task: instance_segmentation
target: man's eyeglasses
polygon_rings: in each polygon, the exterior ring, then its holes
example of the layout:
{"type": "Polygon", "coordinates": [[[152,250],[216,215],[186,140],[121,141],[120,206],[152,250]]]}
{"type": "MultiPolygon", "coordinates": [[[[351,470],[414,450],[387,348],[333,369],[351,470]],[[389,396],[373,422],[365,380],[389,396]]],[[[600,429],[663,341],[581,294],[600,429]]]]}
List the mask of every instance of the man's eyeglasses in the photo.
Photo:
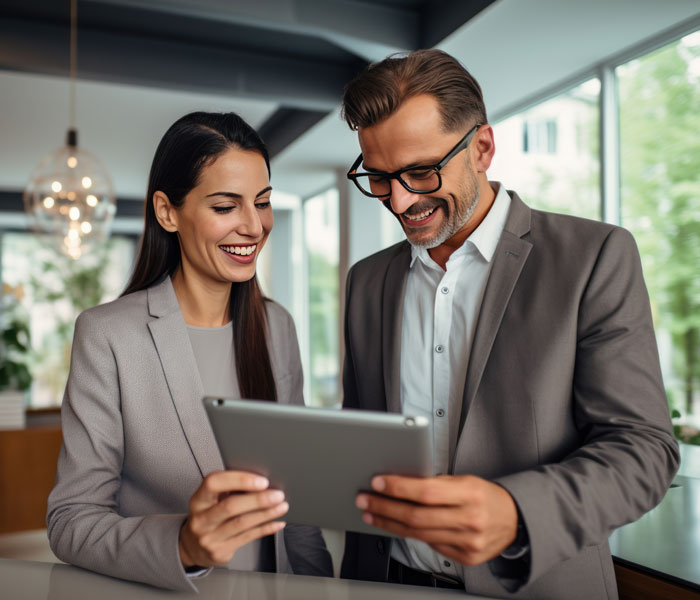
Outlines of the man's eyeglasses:
{"type": "Polygon", "coordinates": [[[347,174],[348,179],[352,180],[361,192],[367,196],[377,198],[387,198],[391,196],[391,179],[397,179],[404,188],[410,192],[420,194],[427,194],[432,193],[440,189],[442,182],[440,171],[450,160],[469,145],[474,135],[481,125],[475,125],[448,153],[444,158],[434,165],[430,165],[406,168],[390,173],[375,171],[362,172],[358,173],[357,169],[363,161],[363,154],[359,155],[347,174]]]}

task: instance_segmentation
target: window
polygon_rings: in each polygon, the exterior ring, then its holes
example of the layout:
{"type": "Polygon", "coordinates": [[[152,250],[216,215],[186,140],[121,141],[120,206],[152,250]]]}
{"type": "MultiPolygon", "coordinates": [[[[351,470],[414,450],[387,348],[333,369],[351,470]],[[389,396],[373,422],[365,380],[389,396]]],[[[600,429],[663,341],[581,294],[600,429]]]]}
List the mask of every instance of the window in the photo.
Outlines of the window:
{"type": "Polygon", "coordinates": [[[339,198],[337,189],[333,189],[305,201],[303,210],[308,280],[309,359],[306,377],[309,383],[309,396],[305,401],[313,406],[332,406],[340,403],[339,376],[340,372],[339,345],[339,307],[338,302],[339,226],[338,219],[339,198]]]}
{"type": "Polygon", "coordinates": [[[523,121],[523,153],[540,153],[555,154],[557,146],[557,124],[555,120],[549,119],[543,120],[523,121]]]}
{"type": "Polygon", "coordinates": [[[600,218],[599,141],[599,102],[600,84],[598,79],[591,79],[573,89],[497,123],[494,127],[496,152],[489,174],[489,179],[500,181],[509,189],[515,190],[531,207],[590,218],[600,218]]]}
{"type": "Polygon", "coordinates": [[[116,298],[123,290],[130,272],[135,250],[135,242],[128,238],[113,236],[102,250],[96,250],[76,261],[43,246],[34,235],[26,233],[3,233],[0,237],[2,241],[2,283],[18,291],[30,324],[30,370],[33,378],[30,396],[31,407],[55,406],[61,403],[68,373],[74,322],[78,314],[87,308],[116,298]]]}
{"type": "Polygon", "coordinates": [[[677,437],[700,444],[700,302],[700,134],[700,31],[617,68],[620,113],[621,197],[622,225],[631,230],[640,248],[645,276],[651,299],[669,405],[674,412],[677,437]]]}

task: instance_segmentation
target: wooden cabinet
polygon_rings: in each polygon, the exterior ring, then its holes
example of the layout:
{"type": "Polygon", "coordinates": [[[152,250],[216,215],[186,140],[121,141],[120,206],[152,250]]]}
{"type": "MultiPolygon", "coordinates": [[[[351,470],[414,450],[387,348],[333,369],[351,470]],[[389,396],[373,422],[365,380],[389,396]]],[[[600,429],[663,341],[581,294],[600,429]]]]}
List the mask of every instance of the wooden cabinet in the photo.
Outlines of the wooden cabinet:
{"type": "Polygon", "coordinates": [[[17,430],[0,430],[0,534],[44,528],[48,496],[54,484],[57,460],[62,439],[60,425],[53,424],[17,430]]]}

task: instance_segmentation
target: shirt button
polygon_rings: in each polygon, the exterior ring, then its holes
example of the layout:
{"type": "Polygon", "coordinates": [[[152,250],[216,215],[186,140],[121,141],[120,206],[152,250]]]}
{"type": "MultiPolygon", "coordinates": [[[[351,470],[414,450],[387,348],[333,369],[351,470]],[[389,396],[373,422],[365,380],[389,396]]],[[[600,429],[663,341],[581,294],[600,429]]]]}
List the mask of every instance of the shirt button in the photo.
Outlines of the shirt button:
{"type": "Polygon", "coordinates": [[[451,565],[450,561],[446,560],[444,560],[443,563],[444,566],[449,568],[451,565]]]}
{"type": "Polygon", "coordinates": [[[438,353],[443,353],[444,349],[445,348],[441,345],[436,345],[435,347],[435,351],[438,353]]]}
{"type": "Polygon", "coordinates": [[[447,286],[443,286],[440,291],[444,294],[448,294],[449,293],[449,289],[447,286]]]}
{"type": "Polygon", "coordinates": [[[435,413],[437,417],[442,417],[445,415],[445,411],[441,408],[438,408],[435,413]]]}

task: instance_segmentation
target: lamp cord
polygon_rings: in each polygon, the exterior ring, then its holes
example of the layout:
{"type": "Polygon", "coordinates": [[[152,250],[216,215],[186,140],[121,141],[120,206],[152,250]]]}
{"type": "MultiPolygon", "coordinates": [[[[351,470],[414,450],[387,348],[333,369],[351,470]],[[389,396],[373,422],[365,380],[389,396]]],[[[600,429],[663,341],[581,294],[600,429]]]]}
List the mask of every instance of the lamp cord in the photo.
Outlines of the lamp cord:
{"type": "Polygon", "coordinates": [[[71,0],[70,11],[71,9],[70,20],[70,129],[76,129],[76,84],[77,62],[77,0],[71,0]]]}

